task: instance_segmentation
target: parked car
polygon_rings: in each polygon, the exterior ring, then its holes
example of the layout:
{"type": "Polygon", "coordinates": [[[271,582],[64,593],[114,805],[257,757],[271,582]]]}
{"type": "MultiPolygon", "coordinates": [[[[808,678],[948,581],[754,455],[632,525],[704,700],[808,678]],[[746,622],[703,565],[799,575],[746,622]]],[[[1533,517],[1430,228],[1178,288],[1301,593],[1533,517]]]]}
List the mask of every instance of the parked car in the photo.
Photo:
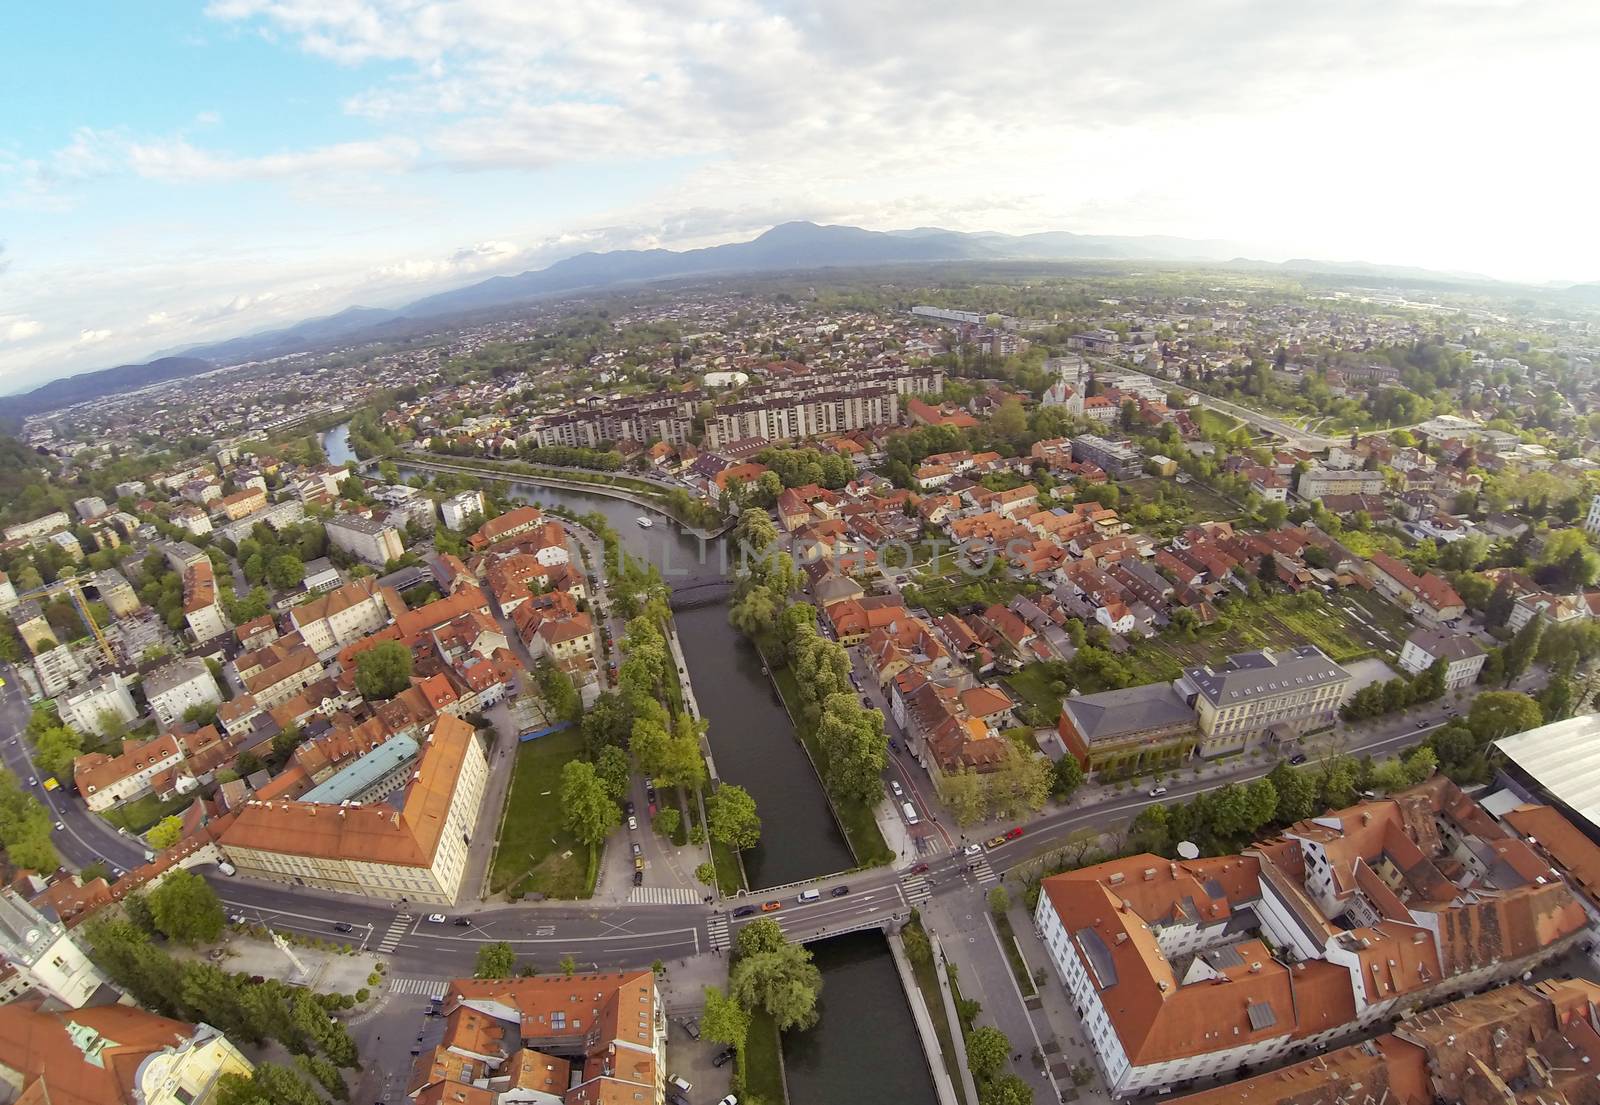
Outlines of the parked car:
{"type": "Polygon", "coordinates": [[[1021,838],[1024,834],[1024,829],[1019,826],[1010,829],[1004,834],[1007,840],[1013,840],[1021,838]]]}
{"type": "Polygon", "coordinates": [[[830,897],[837,898],[849,895],[850,889],[847,885],[841,885],[831,889],[829,893],[830,897]]]}
{"type": "Polygon", "coordinates": [[[719,1067],[725,1066],[729,1062],[735,1057],[736,1051],[733,1047],[725,1047],[714,1056],[712,1060],[714,1066],[719,1067]]]}
{"type": "Polygon", "coordinates": [[[744,906],[738,908],[733,911],[732,916],[737,919],[752,916],[757,912],[756,906],[744,906]]]}
{"type": "Polygon", "coordinates": [[[783,903],[779,901],[774,900],[765,902],[760,907],[761,912],[768,913],[777,911],[783,909],[783,903]]]}
{"type": "Polygon", "coordinates": [[[904,795],[904,791],[898,781],[890,780],[889,786],[891,792],[896,799],[901,799],[904,795]]]}
{"type": "Polygon", "coordinates": [[[634,802],[630,799],[624,802],[624,813],[630,817],[635,815],[636,810],[634,802]]]}
{"type": "Polygon", "coordinates": [[[1302,753],[1296,753],[1289,761],[1291,765],[1297,766],[1306,763],[1308,758],[1306,754],[1302,753]]]}
{"type": "Polygon", "coordinates": [[[348,922],[340,921],[334,923],[333,927],[335,931],[342,933],[349,933],[353,931],[353,925],[348,922]]]}
{"type": "Polygon", "coordinates": [[[433,923],[443,923],[447,920],[446,915],[439,913],[434,913],[427,916],[426,921],[433,923]]]}
{"type": "Polygon", "coordinates": [[[631,814],[627,818],[627,826],[630,831],[637,831],[638,827],[637,817],[631,814]]]}
{"type": "Polygon", "coordinates": [[[719,1105],[738,1105],[737,1095],[729,1094],[720,1101],[719,1105]]]}
{"type": "Polygon", "coordinates": [[[471,919],[463,916],[464,917],[457,917],[453,923],[459,927],[471,927],[472,923],[471,919]]]}

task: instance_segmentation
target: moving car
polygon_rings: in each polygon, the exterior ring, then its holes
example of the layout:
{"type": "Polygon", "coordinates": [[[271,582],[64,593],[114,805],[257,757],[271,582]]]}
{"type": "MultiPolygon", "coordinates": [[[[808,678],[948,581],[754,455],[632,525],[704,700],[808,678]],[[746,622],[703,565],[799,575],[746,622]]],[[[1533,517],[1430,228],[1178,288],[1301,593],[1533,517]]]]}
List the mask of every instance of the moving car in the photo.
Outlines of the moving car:
{"type": "Polygon", "coordinates": [[[915,865],[911,870],[911,874],[923,874],[929,872],[929,866],[926,862],[915,865]]]}
{"type": "Polygon", "coordinates": [[[633,855],[637,857],[642,855],[642,845],[636,840],[631,842],[631,850],[633,855]]]}
{"type": "Polygon", "coordinates": [[[849,895],[850,889],[846,884],[832,888],[829,893],[830,897],[837,898],[849,895]]]}
{"type": "Polygon", "coordinates": [[[979,854],[982,850],[982,846],[976,842],[971,842],[962,849],[963,854],[969,856],[979,854]]]}
{"type": "Polygon", "coordinates": [[[985,842],[985,846],[991,850],[1002,846],[1007,842],[1005,836],[1001,835],[992,838],[985,842]]]}
{"type": "Polygon", "coordinates": [[[54,823],[54,827],[56,831],[63,831],[65,828],[64,822],[59,820],[54,823]]]}
{"type": "Polygon", "coordinates": [[[1299,753],[1290,758],[1290,764],[1298,766],[1305,763],[1308,758],[1306,754],[1302,753],[1299,753]]]}
{"type": "Polygon", "coordinates": [[[1167,793],[1167,788],[1163,786],[1158,786],[1153,788],[1148,792],[1150,797],[1159,797],[1167,793]]]}
{"type": "Polygon", "coordinates": [[[636,872],[642,872],[645,866],[645,862],[641,854],[634,857],[634,867],[636,872]]]}
{"type": "Polygon", "coordinates": [[[353,925],[348,922],[340,921],[334,923],[333,927],[335,931],[342,933],[349,933],[353,931],[353,925]]]}
{"type": "Polygon", "coordinates": [[[1012,828],[1005,833],[1006,839],[1013,840],[1021,838],[1024,834],[1024,829],[1019,826],[1012,828]]]}
{"type": "Polygon", "coordinates": [[[737,1095],[729,1094],[722,1099],[719,1105],[738,1105],[737,1095]]]}
{"type": "Polygon", "coordinates": [[[644,873],[642,869],[636,868],[633,873],[633,886],[642,886],[644,873]]]}
{"type": "Polygon", "coordinates": [[[806,904],[820,900],[820,891],[815,888],[811,888],[802,892],[797,898],[798,904],[806,904]]]}
{"type": "Polygon", "coordinates": [[[756,906],[745,906],[734,910],[732,916],[735,918],[742,918],[754,915],[757,911],[756,906]]]}
{"type": "Polygon", "coordinates": [[[447,920],[446,915],[439,913],[435,913],[427,916],[426,921],[433,923],[443,923],[447,920]]]}
{"type": "Polygon", "coordinates": [[[627,826],[630,831],[637,831],[638,827],[637,817],[631,814],[627,818],[627,826]]]}
{"type": "Polygon", "coordinates": [[[453,923],[459,927],[470,927],[472,923],[469,917],[457,917],[453,923]]]}
{"type": "Polygon", "coordinates": [[[774,900],[765,902],[760,906],[761,912],[766,913],[777,911],[783,909],[783,903],[779,901],[774,900]]]}

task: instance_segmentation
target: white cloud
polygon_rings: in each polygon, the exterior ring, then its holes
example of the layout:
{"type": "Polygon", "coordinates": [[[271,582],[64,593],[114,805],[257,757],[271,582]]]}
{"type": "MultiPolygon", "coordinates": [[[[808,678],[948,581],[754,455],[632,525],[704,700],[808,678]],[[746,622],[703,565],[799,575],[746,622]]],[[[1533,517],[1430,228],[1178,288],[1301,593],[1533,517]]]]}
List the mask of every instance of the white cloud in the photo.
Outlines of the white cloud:
{"type": "Polygon", "coordinates": [[[79,343],[85,345],[96,345],[110,339],[114,334],[110,329],[82,329],[79,335],[79,343]]]}
{"type": "Polygon", "coordinates": [[[369,282],[381,284],[434,281],[453,276],[463,276],[504,267],[523,253],[514,243],[502,241],[486,241],[455,250],[446,258],[409,259],[385,263],[370,270],[368,276],[369,282]]]}
{"type": "Polygon", "coordinates": [[[220,112],[213,110],[207,110],[196,113],[195,120],[195,124],[204,127],[208,127],[220,125],[222,121],[222,116],[220,112]]]}
{"type": "Polygon", "coordinates": [[[44,328],[41,323],[31,318],[19,317],[8,321],[0,319],[0,333],[6,342],[20,342],[33,337],[43,332],[44,328]]]}

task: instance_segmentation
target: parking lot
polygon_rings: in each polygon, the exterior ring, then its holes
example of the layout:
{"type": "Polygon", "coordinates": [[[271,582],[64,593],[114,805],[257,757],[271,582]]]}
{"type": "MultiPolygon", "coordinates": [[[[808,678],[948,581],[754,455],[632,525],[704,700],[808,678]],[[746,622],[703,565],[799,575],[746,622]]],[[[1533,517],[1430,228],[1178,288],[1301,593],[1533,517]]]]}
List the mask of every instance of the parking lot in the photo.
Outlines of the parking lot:
{"type": "Polygon", "coordinates": [[[713,1065],[712,1059],[724,1046],[704,1039],[695,1040],[677,1016],[669,1020],[667,1051],[669,1077],[676,1076],[690,1083],[692,1088],[685,1096],[690,1105],[717,1105],[730,1091],[733,1066],[731,1062],[719,1068],[713,1065]]]}

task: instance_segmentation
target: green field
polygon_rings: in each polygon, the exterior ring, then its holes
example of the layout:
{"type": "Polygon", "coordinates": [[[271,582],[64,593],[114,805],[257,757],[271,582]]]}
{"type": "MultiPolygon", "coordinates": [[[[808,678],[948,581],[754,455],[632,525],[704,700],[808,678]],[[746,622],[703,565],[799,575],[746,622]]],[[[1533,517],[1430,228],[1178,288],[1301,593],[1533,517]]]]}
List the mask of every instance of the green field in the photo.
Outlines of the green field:
{"type": "MultiPolygon", "coordinates": [[[[945,1007],[937,976],[937,967],[930,958],[924,962],[911,961],[912,972],[929,1013],[941,1051],[943,1063],[959,1103],[966,1105],[966,1097],[951,1025],[945,1007]]],[[[923,931],[920,920],[914,920],[905,926],[923,931]]]]}
{"type": "MultiPolygon", "coordinates": [[[[847,840],[860,866],[869,867],[891,862],[894,854],[888,847],[878,826],[871,807],[865,804],[841,802],[829,797],[844,829],[847,840]]],[[[801,737],[820,773],[826,770],[826,758],[813,729],[800,719],[798,688],[793,673],[786,667],[775,670],[775,679],[801,737]]]]}
{"type": "Polygon", "coordinates": [[[517,895],[537,892],[554,898],[588,898],[592,893],[596,865],[591,862],[590,849],[578,842],[563,826],[557,795],[562,766],[581,755],[582,732],[576,727],[519,745],[514,772],[490,877],[490,891],[517,895]]]}
{"type": "Polygon", "coordinates": [[[1052,724],[1060,716],[1062,695],[1055,690],[1056,678],[1049,665],[1036,662],[1025,666],[1004,677],[1003,681],[1027,706],[1032,708],[1032,717],[1040,724],[1052,724]]]}
{"type": "Polygon", "coordinates": [[[1184,666],[1216,662],[1231,653],[1267,647],[1281,649],[1309,643],[1317,646],[1337,662],[1349,662],[1373,655],[1375,650],[1344,609],[1316,594],[1310,597],[1274,594],[1255,602],[1237,595],[1221,607],[1222,619],[1217,625],[1201,630],[1194,639],[1184,639],[1170,633],[1135,643],[1126,658],[1146,683],[1177,678],[1184,666]]]}
{"type": "Polygon", "coordinates": [[[127,829],[130,833],[141,834],[169,815],[180,813],[190,805],[196,795],[192,792],[162,800],[151,794],[105,811],[100,815],[114,826],[127,829]]]}
{"type": "Polygon", "coordinates": [[[739,1057],[740,1073],[746,1095],[769,1105],[783,1105],[786,1101],[783,1073],[780,1035],[771,1016],[761,1009],[752,1010],[745,1046],[739,1057]]]}

